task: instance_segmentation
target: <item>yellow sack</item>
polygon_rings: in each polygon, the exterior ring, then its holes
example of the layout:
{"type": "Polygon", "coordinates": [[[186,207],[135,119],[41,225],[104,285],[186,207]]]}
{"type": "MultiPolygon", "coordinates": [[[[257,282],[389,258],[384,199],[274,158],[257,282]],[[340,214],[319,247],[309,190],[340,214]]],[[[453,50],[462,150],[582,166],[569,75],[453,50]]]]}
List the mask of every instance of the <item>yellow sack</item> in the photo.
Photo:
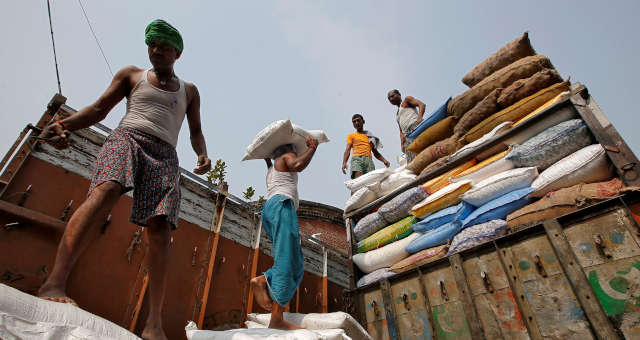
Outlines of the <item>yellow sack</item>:
{"type": "Polygon", "coordinates": [[[434,143],[447,138],[451,136],[453,132],[453,129],[456,123],[455,118],[450,116],[441,120],[428,128],[419,135],[407,148],[407,150],[412,152],[418,154],[427,147],[434,143]]]}
{"type": "Polygon", "coordinates": [[[468,169],[477,163],[477,159],[472,159],[445,173],[428,181],[421,186],[421,188],[431,195],[448,185],[451,184],[450,178],[468,169]]]}
{"type": "Polygon", "coordinates": [[[471,181],[461,181],[459,182],[450,184],[435,193],[413,207],[411,211],[411,214],[419,218],[421,218],[427,215],[450,206],[458,204],[461,201],[460,196],[472,187],[471,181]]]}
{"type": "Polygon", "coordinates": [[[514,124],[511,126],[513,127],[517,126],[531,118],[535,116],[549,107],[559,102],[564,99],[564,98],[570,94],[570,92],[562,92],[552,99],[548,101],[544,104],[529,114],[524,117],[514,124]]]}
{"type": "Polygon", "coordinates": [[[475,126],[460,139],[463,144],[468,144],[480,138],[498,125],[506,121],[510,121],[515,122],[538,108],[561,93],[569,90],[569,81],[555,84],[545,89],[539,91],[492,115],[475,126]]]}

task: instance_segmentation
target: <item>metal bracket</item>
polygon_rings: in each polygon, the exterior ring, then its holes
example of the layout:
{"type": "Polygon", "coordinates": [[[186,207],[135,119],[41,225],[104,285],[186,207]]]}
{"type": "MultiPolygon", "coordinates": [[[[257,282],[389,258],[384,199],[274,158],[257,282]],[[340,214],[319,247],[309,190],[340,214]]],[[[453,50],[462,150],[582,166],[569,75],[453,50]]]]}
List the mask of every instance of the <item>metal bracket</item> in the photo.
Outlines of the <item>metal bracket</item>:
{"type": "Polygon", "coordinates": [[[408,296],[405,292],[402,296],[402,299],[406,310],[411,310],[411,307],[408,300],[408,296]]]}
{"type": "Polygon", "coordinates": [[[23,206],[30,193],[32,188],[32,184],[29,184],[25,191],[22,194],[17,204],[19,206],[23,206]]]}
{"type": "Polygon", "coordinates": [[[535,255],[534,260],[535,265],[538,272],[541,276],[545,278],[548,276],[544,267],[539,256],[540,255],[535,255]]]}
{"type": "Polygon", "coordinates": [[[604,241],[601,235],[599,234],[594,234],[593,236],[594,242],[598,251],[601,256],[606,258],[609,259],[613,256],[609,253],[604,241]]]}
{"type": "Polygon", "coordinates": [[[106,219],[105,221],[101,227],[100,233],[103,234],[107,231],[106,230],[110,224],[111,223],[111,219],[112,215],[110,214],[109,214],[106,219]]]}
{"type": "Polygon", "coordinates": [[[378,317],[379,313],[378,309],[377,308],[377,304],[376,300],[372,300],[371,304],[373,312],[376,317],[378,317]]]}
{"type": "Polygon", "coordinates": [[[128,262],[131,263],[131,260],[136,247],[141,243],[142,232],[143,231],[139,230],[135,232],[134,233],[130,244],[125,253],[127,257],[128,262]]]}
{"type": "Polygon", "coordinates": [[[24,225],[20,222],[12,222],[4,225],[3,228],[6,231],[11,231],[19,227],[21,227],[24,225]]]}
{"type": "Polygon", "coordinates": [[[480,275],[483,281],[485,287],[489,293],[494,293],[494,288],[488,276],[485,271],[481,271],[480,275]]]}
{"type": "Polygon", "coordinates": [[[439,285],[441,294],[441,296],[445,301],[449,301],[449,297],[444,283],[443,281],[439,281],[439,285]]]}
{"type": "Polygon", "coordinates": [[[196,245],[193,250],[192,257],[191,265],[193,268],[196,264],[196,260],[198,248],[196,245]]]}

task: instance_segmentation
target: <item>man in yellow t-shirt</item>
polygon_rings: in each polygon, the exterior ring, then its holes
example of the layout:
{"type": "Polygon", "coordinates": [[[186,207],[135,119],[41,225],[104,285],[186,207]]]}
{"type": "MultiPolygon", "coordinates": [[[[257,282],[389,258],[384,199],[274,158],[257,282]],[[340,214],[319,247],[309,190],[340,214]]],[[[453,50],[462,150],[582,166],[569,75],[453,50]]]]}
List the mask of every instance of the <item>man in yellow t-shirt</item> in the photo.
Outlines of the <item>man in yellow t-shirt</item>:
{"type": "Polygon", "coordinates": [[[373,137],[369,132],[363,129],[364,123],[365,122],[361,114],[354,114],[352,118],[352,122],[356,132],[352,133],[347,136],[347,144],[342,165],[342,172],[346,175],[347,163],[352,149],[353,147],[353,155],[351,158],[350,170],[352,179],[356,178],[371,171],[376,170],[372,160],[372,153],[379,160],[384,163],[387,168],[391,165],[377,150],[377,138],[373,137]],[[376,139],[375,141],[371,141],[370,139],[376,139]]]}

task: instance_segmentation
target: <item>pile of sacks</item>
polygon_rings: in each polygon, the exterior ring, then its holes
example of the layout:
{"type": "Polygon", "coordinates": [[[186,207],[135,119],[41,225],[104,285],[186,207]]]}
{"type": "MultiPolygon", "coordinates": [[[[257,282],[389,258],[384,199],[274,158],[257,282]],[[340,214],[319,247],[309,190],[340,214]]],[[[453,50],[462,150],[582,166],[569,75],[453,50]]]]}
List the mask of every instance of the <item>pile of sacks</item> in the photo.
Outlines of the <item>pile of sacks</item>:
{"type": "Polygon", "coordinates": [[[526,31],[522,36],[504,46],[491,56],[477,66],[463,78],[463,82],[471,88],[452,99],[450,98],[437,110],[424,118],[422,123],[407,137],[414,141],[409,145],[408,150],[417,154],[416,158],[407,165],[407,169],[417,175],[423,175],[445,163],[450,155],[455,153],[466,145],[472,144],[488,134],[496,135],[511,127],[505,122],[517,122],[538,109],[561,93],[569,90],[570,81],[564,81],[546,56],[536,54],[530,43],[526,31]]]}
{"type": "Polygon", "coordinates": [[[613,167],[600,144],[596,144],[584,121],[580,119],[570,119],[547,128],[510,149],[494,154],[482,161],[471,160],[415,188],[411,188],[358,221],[353,234],[358,243],[358,254],[353,256],[353,261],[366,275],[357,284],[362,286],[478,245],[505,234],[509,230],[538,223],[543,220],[556,217],[592,203],[620,194],[624,189],[621,181],[614,177],[613,167]]]}
{"type": "Polygon", "coordinates": [[[351,196],[346,202],[344,210],[347,213],[362,207],[374,201],[378,198],[388,195],[398,188],[404,185],[413,182],[417,176],[403,166],[393,170],[386,168],[378,169],[351,180],[345,182],[347,189],[351,192],[351,196]]]}

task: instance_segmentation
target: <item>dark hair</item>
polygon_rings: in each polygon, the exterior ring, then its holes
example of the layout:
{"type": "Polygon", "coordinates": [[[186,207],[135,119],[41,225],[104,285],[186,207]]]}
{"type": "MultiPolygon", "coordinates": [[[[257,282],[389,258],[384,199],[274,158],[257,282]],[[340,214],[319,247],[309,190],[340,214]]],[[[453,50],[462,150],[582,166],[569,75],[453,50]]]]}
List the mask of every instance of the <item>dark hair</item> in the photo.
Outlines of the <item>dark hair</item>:
{"type": "Polygon", "coordinates": [[[287,153],[291,152],[296,153],[295,145],[291,144],[285,144],[278,147],[274,150],[272,158],[276,159],[286,153],[287,153]]]}
{"type": "Polygon", "coordinates": [[[362,119],[363,120],[364,120],[363,116],[361,114],[357,113],[352,116],[352,120],[358,117],[362,119]]]}
{"type": "Polygon", "coordinates": [[[399,95],[401,95],[401,94],[398,89],[394,89],[388,92],[390,92],[395,93],[399,95]]]}

